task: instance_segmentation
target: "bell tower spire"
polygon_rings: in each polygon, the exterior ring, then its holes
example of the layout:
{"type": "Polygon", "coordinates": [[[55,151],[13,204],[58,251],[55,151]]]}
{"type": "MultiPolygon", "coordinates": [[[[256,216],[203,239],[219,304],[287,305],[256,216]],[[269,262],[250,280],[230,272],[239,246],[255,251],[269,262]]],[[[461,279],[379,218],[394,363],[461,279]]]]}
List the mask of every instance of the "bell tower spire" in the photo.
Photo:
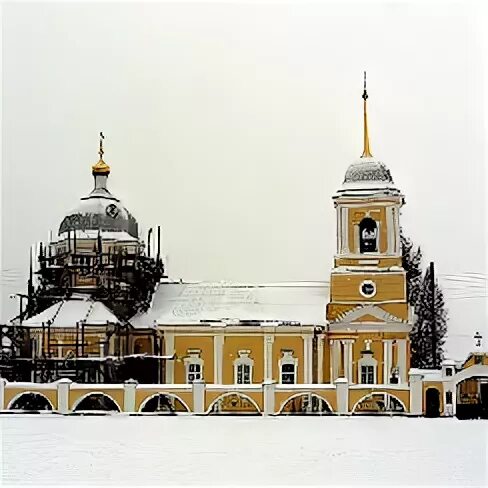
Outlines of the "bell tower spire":
{"type": "Polygon", "coordinates": [[[366,83],[366,71],[364,71],[364,89],[362,97],[363,99],[364,123],[364,145],[363,152],[361,158],[369,158],[373,156],[370,151],[369,138],[368,130],[367,115],[367,101],[368,97],[366,83]]]}

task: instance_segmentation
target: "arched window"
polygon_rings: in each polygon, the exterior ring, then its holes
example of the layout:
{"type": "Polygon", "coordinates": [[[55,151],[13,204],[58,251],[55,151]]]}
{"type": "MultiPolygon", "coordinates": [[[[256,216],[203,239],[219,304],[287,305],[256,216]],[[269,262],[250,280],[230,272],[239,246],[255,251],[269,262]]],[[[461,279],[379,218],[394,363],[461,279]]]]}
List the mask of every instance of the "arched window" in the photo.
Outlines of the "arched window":
{"type": "Polygon", "coordinates": [[[238,350],[239,357],[234,362],[234,382],[237,384],[252,384],[252,377],[254,361],[249,357],[250,351],[248,350],[238,350]]]}
{"type": "Polygon", "coordinates": [[[289,350],[282,351],[283,357],[279,360],[280,376],[280,383],[285,384],[295,384],[297,381],[297,373],[298,359],[293,357],[293,351],[289,350]]]}
{"type": "Polygon", "coordinates": [[[377,361],[373,357],[373,352],[370,348],[370,341],[365,341],[365,349],[361,353],[362,357],[358,362],[358,383],[363,384],[376,384],[377,380],[377,361]]]}
{"type": "Polygon", "coordinates": [[[359,225],[360,241],[360,253],[377,252],[378,250],[378,227],[376,221],[368,217],[364,217],[361,221],[359,225]]]}
{"type": "Polygon", "coordinates": [[[184,358],[186,374],[186,383],[193,383],[194,381],[198,381],[203,380],[203,361],[200,356],[201,351],[198,349],[189,349],[188,352],[188,357],[184,358]]]}

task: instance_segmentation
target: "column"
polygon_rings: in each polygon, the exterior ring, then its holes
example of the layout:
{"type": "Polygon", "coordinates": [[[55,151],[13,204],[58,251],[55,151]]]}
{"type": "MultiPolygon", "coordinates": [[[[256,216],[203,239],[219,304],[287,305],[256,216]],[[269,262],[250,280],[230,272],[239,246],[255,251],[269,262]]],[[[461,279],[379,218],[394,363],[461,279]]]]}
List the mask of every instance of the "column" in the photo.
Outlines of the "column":
{"type": "Polygon", "coordinates": [[[349,389],[349,385],[347,379],[343,378],[339,378],[335,380],[336,391],[337,411],[338,414],[346,414],[349,412],[348,403],[349,389]]]}
{"type": "Polygon", "coordinates": [[[409,374],[410,392],[410,415],[422,415],[423,411],[423,404],[422,400],[423,394],[423,374],[409,374]]]}
{"type": "MultiPolygon", "coordinates": [[[[175,351],[174,342],[174,334],[172,333],[164,332],[165,355],[173,355],[175,351]]],[[[174,384],[174,360],[167,360],[165,364],[165,382],[168,384],[174,384]]]]}
{"type": "Polygon", "coordinates": [[[135,379],[128,379],[124,384],[124,404],[123,408],[124,412],[135,412],[136,404],[136,390],[138,383],[135,379]]]}
{"type": "Polygon", "coordinates": [[[383,340],[383,384],[390,384],[390,374],[392,366],[391,362],[392,358],[392,340],[383,340]]]}
{"type": "Polygon", "coordinates": [[[69,402],[69,398],[70,386],[72,382],[71,379],[63,378],[57,381],[57,411],[62,414],[68,414],[70,411],[69,402]]]}
{"type": "Polygon", "coordinates": [[[317,382],[320,384],[324,383],[323,382],[323,372],[324,350],[324,335],[319,335],[317,339],[318,341],[317,355],[318,357],[318,365],[317,382]]]}
{"type": "Polygon", "coordinates": [[[193,403],[193,413],[198,414],[205,414],[205,382],[197,380],[192,383],[193,403]]]}
{"type": "Polygon", "coordinates": [[[393,254],[395,250],[395,231],[394,226],[393,215],[392,211],[393,207],[388,205],[385,210],[386,210],[386,214],[387,236],[387,254],[393,254]]]}
{"type": "Polygon", "coordinates": [[[274,336],[267,333],[264,337],[264,381],[271,381],[273,378],[273,361],[272,348],[274,340],[274,336]]]}
{"type": "Polygon", "coordinates": [[[341,345],[339,340],[332,340],[331,343],[331,382],[338,378],[340,373],[340,351],[341,345]]]}
{"type": "Polygon", "coordinates": [[[397,341],[397,345],[398,343],[397,349],[398,353],[397,366],[399,370],[399,376],[401,385],[407,383],[407,339],[402,339],[397,341]]]}
{"type": "Polygon", "coordinates": [[[303,346],[304,368],[304,380],[303,380],[305,384],[312,384],[313,363],[312,358],[313,360],[313,336],[309,335],[302,335],[303,342],[303,346]]]}
{"type": "Polygon", "coordinates": [[[264,383],[263,384],[264,410],[264,416],[275,414],[275,381],[269,381],[264,383]]]}
{"type": "Polygon", "coordinates": [[[349,384],[353,383],[353,376],[352,372],[353,370],[352,366],[353,354],[353,340],[346,340],[342,341],[344,349],[343,362],[344,360],[344,377],[348,379],[349,384]]]}
{"type": "Polygon", "coordinates": [[[6,409],[5,400],[4,401],[5,393],[5,389],[7,381],[5,378],[0,378],[0,411],[6,409]]]}
{"type": "Polygon", "coordinates": [[[214,335],[214,384],[222,384],[223,356],[224,335],[221,333],[214,335]]]}

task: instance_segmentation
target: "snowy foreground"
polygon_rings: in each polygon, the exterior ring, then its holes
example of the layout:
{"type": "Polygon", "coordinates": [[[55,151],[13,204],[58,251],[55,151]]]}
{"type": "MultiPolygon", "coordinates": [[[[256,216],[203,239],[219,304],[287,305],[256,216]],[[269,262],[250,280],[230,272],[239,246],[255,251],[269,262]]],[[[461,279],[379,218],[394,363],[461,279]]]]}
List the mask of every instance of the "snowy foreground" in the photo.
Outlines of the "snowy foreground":
{"type": "Polygon", "coordinates": [[[77,417],[8,415],[0,417],[2,441],[2,484],[94,485],[257,484],[286,484],[431,485],[484,486],[488,485],[487,468],[488,421],[459,421],[455,419],[436,419],[360,417],[267,418],[257,417],[132,417],[120,415],[105,417],[77,417]]]}

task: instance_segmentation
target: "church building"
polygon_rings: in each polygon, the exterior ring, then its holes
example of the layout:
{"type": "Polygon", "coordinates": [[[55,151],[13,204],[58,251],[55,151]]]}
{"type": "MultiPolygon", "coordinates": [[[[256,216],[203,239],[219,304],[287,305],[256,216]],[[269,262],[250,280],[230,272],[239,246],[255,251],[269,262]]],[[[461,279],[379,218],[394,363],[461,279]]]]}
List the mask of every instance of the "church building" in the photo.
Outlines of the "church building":
{"type": "Polygon", "coordinates": [[[169,280],[161,258],[159,228],[157,249],[150,250],[152,229],[145,244],[138,232],[138,222],[107,187],[110,168],[103,159],[103,134],[100,140],[99,161],[92,168],[94,187],[62,221],[56,238],[40,249],[37,289],[29,280],[29,305],[12,323],[11,330],[15,330],[10,363],[0,365],[2,375],[10,380],[0,382],[0,400],[4,408],[26,409],[25,391],[15,381],[31,381],[30,394],[41,384],[46,409],[69,412],[94,409],[136,412],[278,414],[365,414],[454,415],[463,391],[477,391],[477,399],[487,395],[488,361],[479,351],[462,366],[446,360],[441,370],[417,370],[410,368],[410,333],[413,319],[412,308],[408,302],[400,236],[400,212],[405,200],[386,165],[371,155],[367,117],[367,92],[365,83],[363,95],[364,119],[364,146],[362,156],[347,168],[343,182],[331,199],[336,211],[337,246],[329,281],[282,283],[195,283],[169,280]]]}

